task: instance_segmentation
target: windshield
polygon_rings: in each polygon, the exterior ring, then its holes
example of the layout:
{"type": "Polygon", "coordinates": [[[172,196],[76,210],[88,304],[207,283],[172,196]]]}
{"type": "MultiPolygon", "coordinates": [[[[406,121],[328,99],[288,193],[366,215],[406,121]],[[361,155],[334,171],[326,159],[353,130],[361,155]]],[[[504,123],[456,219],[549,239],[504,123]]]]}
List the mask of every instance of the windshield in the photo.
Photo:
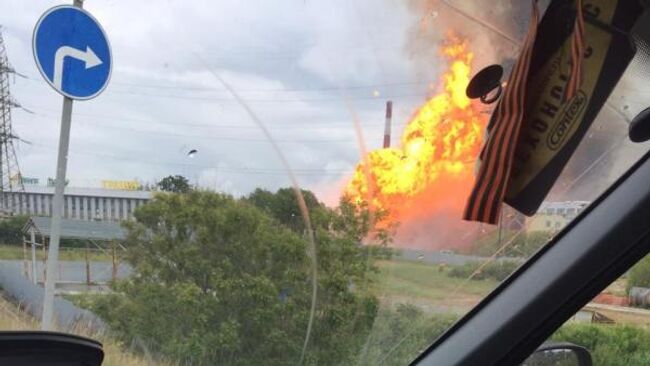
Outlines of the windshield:
{"type": "Polygon", "coordinates": [[[632,143],[628,137],[628,123],[647,106],[648,74],[635,57],[534,216],[528,217],[507,206],[500,212],[497,226],[462,220],[463,212],[473,186],[486,129],[495,105],[468,99],[466,89],[471,77],[488,65],[499,64],[505,69],[504,83],[522,47],[531,14],[530,3],[508,0],[492,2],[449,0],[373,1],[83,1],[83,6],[102,26],[110,46],[58,48],[49,65],[39,61],[34,29],[43,13],[59,3],[0,0],[0,65],[2,216],[0,223],[0,286],[3,290],[0,329],[41,329],[42,297],[50,275],[55,296],[52,310],[56,329],[99,338],[105,343],[108,364],[277,365],[403,365],[408,363],[598,197],[648,149],[648,144],[632,143]],[[86,83],[71,81],[74,70],[107,71],[107,85],[89,100],[68,101],[72,109],[57,262],[51,267],[54,203],[61,124],[67,107],[56,87],[70,85],[69,93],[85,93],[86,83]]]}

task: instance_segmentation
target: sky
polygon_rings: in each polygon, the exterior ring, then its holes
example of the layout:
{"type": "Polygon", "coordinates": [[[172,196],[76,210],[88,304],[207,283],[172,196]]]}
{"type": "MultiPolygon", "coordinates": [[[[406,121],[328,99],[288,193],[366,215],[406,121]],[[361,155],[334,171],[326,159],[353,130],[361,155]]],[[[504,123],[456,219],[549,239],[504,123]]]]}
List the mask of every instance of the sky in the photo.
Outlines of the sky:
{"type": "MultiPolygon", "coordinates": [[[[112,47],[113,65],[112,77],[106,91],[96,99],[74,103],[68,174],[72,186],[98,186],[103,179],[155,181],[169,174],[185,174],[193,183],[241,195],[259,186],[271,189],[289,185],[289,180],[280,160],[260,130],[211,73],[217,73],[237,90],[261,119],[286,156],[301,185],[313,189],[340,186],[359,158],[351,117],[341,97],[341,88],[345,88],[361,121],[369,147],[380,145],[383,132],[384,104],[388,97],[395,99],[396,123],[403,123],[426,95],[427,82],[417,79],[404,50],[405,31],[414,21],[414,14],[396,2],[376,2],[246,1],[152,1],[136,2],[87,0],[84,5],[103,25],[112,47]],[[192,159],[185,156],[192,148],[200,152],[192,159]]],[[[62,99],[41,78],[33,60],[31,42],[33,26],[44,11],[61,2],[1,1],[0,17],[10,62],[26,79],[17,77],[10,87],[14,98],[34,115],[18,109],[13,112],[13,126],[18,135],[33,144],[18,143],[18,156],[23,176],[45,179],[54,176],[62,99]]],[[[435,71],[431,71],[428,80],[435,81],[435,71]]]]}
{"type": "MultiPolygon", "coordinates": [[[[361,156],[353,125],[353,114],[359,119],[367,148],[379,148],[382,142],[385,101],[393,100],[393,143],[398,143],[400,131],[413,113],[440,85],[438,78],[446,66],[437,55],[437,46],[448,30],[470,38],[477,54],[475,64],[503,63],[514,56],[517,46],[498,34],[439,2],[424,0],[405,1],[391,0],[282,0],[239,0],[151,1],[87,0],[83,6],[101,22],[112,46],[113,73],[106,91],[95,99],[74,103],[68,174],[71,185],[98,187],[102,180],[137,180],[152,183],[169,174],[182,174],[200,186],[242,196],[259,186],[271,190],[290,185],[289,177],[264,134],[214,75],[222,78],[238,92],[270,132],[287,159],[301,186],[316,191],[324,201],[333,203],[361,156]],[[188,150],[199,150],[195,157],[187,158],[188,150]]],[[[31,54],[32,29],[43,12],[61,2],[0,0],[0,20],[10,63],[27,78],[15,77],[11,85],[12,96],[32,114],[20,109],[13,110],[13,128],[19,136],[32,144],[19,142],[16,150],[23,176],[40,178],[54,177],[62,99],[40,76],[31,54]]],[[[487,11],[478,8],[478,2],[454,1],[457,7],[517,41],[525,24],[524,7],[499,0],[487,11]]]]}

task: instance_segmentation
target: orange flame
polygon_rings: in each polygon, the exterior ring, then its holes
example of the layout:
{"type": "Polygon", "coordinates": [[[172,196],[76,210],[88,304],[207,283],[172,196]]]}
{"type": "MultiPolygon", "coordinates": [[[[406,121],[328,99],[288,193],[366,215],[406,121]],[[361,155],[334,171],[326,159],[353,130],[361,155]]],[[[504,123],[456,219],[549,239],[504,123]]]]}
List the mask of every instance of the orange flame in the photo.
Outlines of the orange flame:
{"type": "Polygon", "coordinates": [[[483,131],[487,121],[487,115],[481,113],[480,107],[466,97],[465,90],[470,78],[473,55],[468,49],[465,40],[453,39],[440,50],[449,61],[449,68],[442,77],[445,90],[430,98],[414,115],[404,130],[399,147],[375,150],[369,153],[366,159],[357,165],[356,169],[344,192],[349,197],[356,202],[366,201],[372,194],[371,207],[386,211],[391,222],[403,222],[413,218],[431,217],[440,212],[450,210],[458,212],[462,209],[473,182],[474,163],[482,145],[483,131]]]}

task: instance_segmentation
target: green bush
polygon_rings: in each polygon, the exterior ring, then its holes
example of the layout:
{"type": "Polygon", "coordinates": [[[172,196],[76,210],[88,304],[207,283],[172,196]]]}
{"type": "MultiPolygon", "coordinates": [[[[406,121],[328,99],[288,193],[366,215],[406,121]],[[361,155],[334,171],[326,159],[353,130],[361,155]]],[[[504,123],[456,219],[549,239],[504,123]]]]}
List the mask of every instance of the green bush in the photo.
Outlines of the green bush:
{"type": "MultiPolygon", "coordinates": [[[[0,244],[22,245],[23,234],[22,231],[30,216],[20,215],[18,216],[13,216],[0,219],[0,244]]],[[[75,239],[69,239],[63,238],[60,244],[63,247],[85,247],[87,243],[87,240],[75,239]]],[[[36,241],[40,241],[39,237],[36,241]]]]}
{"type": "Polygon", "coordinates": [[[533,254],[549,241],[550,237],[550,233],[542,232],[518,233],[517,231],[503,230],[501,234],[501,241],[498,240],[498,232],[495,230],[476,242],[469,251],[469,254],[484,256],[490,256],[499,251],[499,256],[512,257],[529,257],[533,254]],[[503,245],[512,240],[508,246],[502,249],[503,245]]]}
{"type": "Polygon", "coordinates": [[[433,316],[425,315],[421,309],[409,304],[398,304],[395,310],[385,310],[378,314],[371,334],[366,341],[366,345],[358,356],[358,360],[353,364],[367,366],[374,365],[401,366],[409,364],[415,357],[427,348],[430,344],[456,321],[456,316],[439,314],[433,316]]]}
{"type": "MultiPolygon", "coordinates": [[[[488,264],[474,275],[471,279],[475,280],[494,279],[494,280],[501,281],[508,277],[520,264],[518,262],[510,261],[496,261],[488,264]]],[[[448,271],[448,276],[452,277],[465,279],[472,275],[484,262],[469,262],[462,265],[454,266],[448,271]]]]}
{"type": "Polygon", "coordinates": [[[11,217],[0,219],[0,243],[7,244],[15,244],[17,245],[22,244],[22,230],[28,219],[28,216],[15,216],[11,217]]]}
{"type": "MultiPolygon", "coordinates": [[[[169,358],[182,364],[243,366],[254,365],[293,365],[300,363],[312,308],[312,266],[308,242],[299,225],[291,220],[284,222],[251,202],[216,193],[192,191],[185,194],[162,194],[135,211],[135,220],[124,223],[128,233],[126,259],[135,273],[129,279],[114,284],[112,294],[75,300],[80,304],[91,309],[105,320],[124,344],[142,343],[152,352],[169,358]]],[[[356,358],[371,330],[379,305],[377,297],[360,290],[373,279],[368,277],[376,268],[368,258],[368,248],[360,246],[357,234],[364,236],[354,212],[340,214],[316,203],[312,209],[316,248],[318,291],[309,341],[302,365],[348,365],[356,358]]]]}
{"type": "Polygon", "coordinates": [[[643,287],[650,288],[650,256],[646,256],[646,257],[636,264],[630,271],[627,286],[628,292],[631,287],[643,287]]]}
{"type": "Polygon", "coordinates": [[[637,327],[629,326],[568,323],[561,327],[551,338],[555,341],[562,341],[569,342],[586,347],[592,354],[594,365],[619,366],[643,366],[650,365],[650,331],[637,327]]]}
{"type": "MultiPolygon", "coordinates": [[[[450,315],[440,315],[428,316],[412,305],[398,305],[396,310],[383,311],[377,316],[372,333],[363,352],[359,356],[358,365],[406,365],[452,325],[456,318],[450,315]]],[[[568,323],[563,326],[551,337],[551,341],[562,342],[569,342],[586,347],[591,353],[595,366],[645,366],[650,365],[650,330],[631,326],[568,323]]]]}
{"type": "MultiPolygon", "coordinates": [[[[359,355],[358,365],[404,365],[408,363],[428,346],[457,320],[454,316],[437,315],[431,316],[426,315],[419,309],[411,305],[398,305],[395,311],[384,311],[377,316],[372,333],[367,342],[365,352],[359,355]]],[[[645,366],[650,365],[650,330],[631,326],[568,323],[563,326],[551,337],[551,341],[562,342],[569,342],[586,347],[591,353],[595,366],[645,366]]]]}

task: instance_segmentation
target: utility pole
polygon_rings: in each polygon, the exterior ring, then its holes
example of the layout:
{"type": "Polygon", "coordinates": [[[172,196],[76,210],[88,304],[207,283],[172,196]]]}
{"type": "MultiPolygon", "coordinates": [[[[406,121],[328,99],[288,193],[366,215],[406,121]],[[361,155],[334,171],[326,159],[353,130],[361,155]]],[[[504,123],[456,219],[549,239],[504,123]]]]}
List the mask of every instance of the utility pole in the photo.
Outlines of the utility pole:
{"type": "Polygon", "coordinates": [[[11,109],[21,107],[11,96],[10,92],[9,77],[10,74],[17,74],[9,63],[2,34],[2,29],[0,25],[0,214],[9,216],[14,214],[18,210],[20,202],[14,202],[11,192],[24,191],[23,181],[15,151],[13,140],[17,138],[12,129],[11,109]]]}
{"type": "Polygon", "coordinates": [[[384,138],[383,143],[383,148],[389,148],[391,144],[391,134],[392,112],[392,101],[387,101],[386,105],[385,122],[384,138]]]}

